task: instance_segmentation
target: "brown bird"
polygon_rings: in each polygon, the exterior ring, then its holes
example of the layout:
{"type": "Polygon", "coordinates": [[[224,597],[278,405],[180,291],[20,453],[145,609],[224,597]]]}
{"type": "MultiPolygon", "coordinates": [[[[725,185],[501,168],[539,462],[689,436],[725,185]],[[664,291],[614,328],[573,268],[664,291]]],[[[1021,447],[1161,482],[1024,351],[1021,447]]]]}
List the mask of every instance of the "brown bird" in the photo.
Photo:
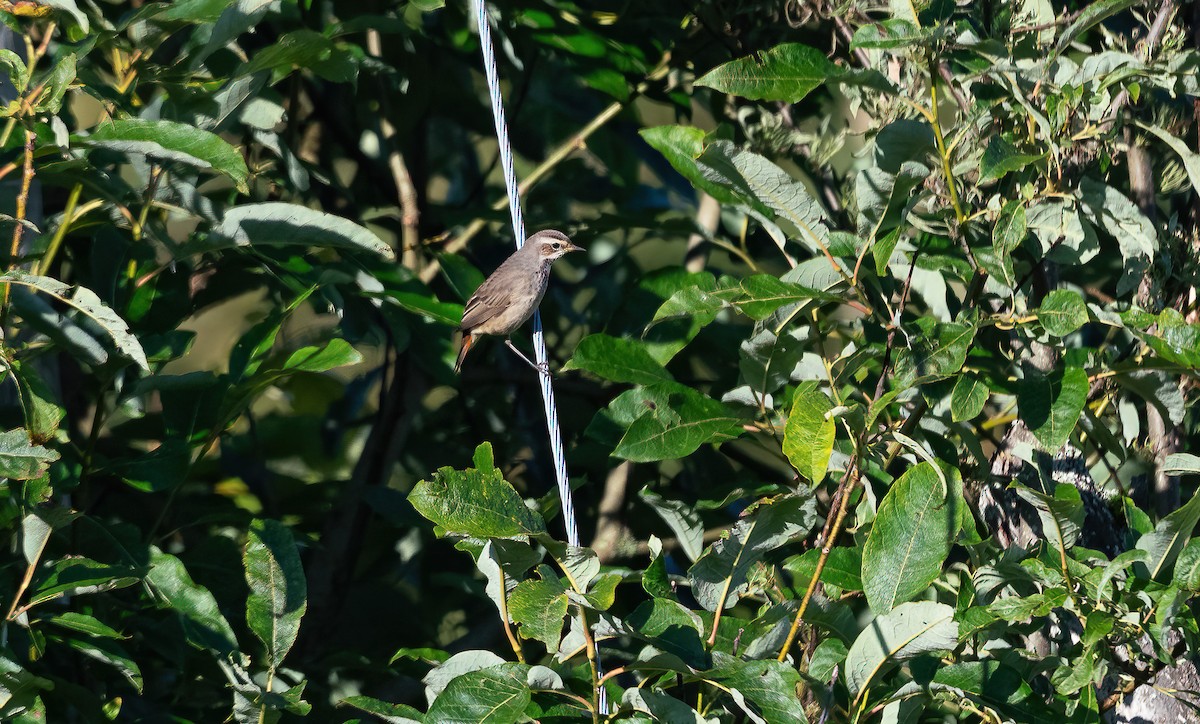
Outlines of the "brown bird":
{"type": "Polygon", "coordinates": [[[549,280],[552,263],[567,253],[585,250],[573,244],[564,233],[554,230],[544,230],[531,235],[522,247],[506,259],[480,286],[466,303],[460,329],[463,333],[462,345],[457,358],[455,372],[459,372],[466,356],[480,335],[505,337],[505,344],[526,362],[541,372],[542,367],[533,363],[513,345],[509,336],[533,315],[545,293],[549,280]]]}

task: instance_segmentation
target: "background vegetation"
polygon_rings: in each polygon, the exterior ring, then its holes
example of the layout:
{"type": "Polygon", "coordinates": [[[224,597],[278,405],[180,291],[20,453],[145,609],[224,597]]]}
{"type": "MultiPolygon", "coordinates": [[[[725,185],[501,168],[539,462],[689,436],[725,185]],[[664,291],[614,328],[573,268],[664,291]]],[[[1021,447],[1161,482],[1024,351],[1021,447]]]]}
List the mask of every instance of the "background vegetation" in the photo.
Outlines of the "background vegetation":
{"type": "Polygon", "coordinates": [[[601,721],[1158,721],[1196,717],[1196,595],[1200,588],[1196,439],[1200,61],[1195,8],[1170,1],[802,2],[788,0],[594,3],[530,0],[490,2],[529,226],[561,228],[590,251],[560,263],[542,308],[585,548],[566,547],[535,374],[498,344],[482,345],[459,378],[451,371],[462,301],[512,249],[473,16],[461,1],[189,0],[169,2],[3,2],[1,165],[7,262],[0,285],[2,523],[11,541],[0,575],[0,716],[7,721],[601,721]]]}

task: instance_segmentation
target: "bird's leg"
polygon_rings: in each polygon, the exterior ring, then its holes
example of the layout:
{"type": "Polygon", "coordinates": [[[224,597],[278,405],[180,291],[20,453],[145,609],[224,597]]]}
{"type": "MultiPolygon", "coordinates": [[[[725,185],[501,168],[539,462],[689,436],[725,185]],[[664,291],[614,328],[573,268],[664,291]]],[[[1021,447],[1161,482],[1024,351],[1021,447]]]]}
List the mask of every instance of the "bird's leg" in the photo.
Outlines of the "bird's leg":
{"type": "Polygon", "coordinates": [[[529,365],[539,372],[543,374],[549,375],[549,367],[547,362],[537,364],[533,362],[514,345],[510,338],[506,338],[505,341],[506,346],[510,349],[529,365]]]}

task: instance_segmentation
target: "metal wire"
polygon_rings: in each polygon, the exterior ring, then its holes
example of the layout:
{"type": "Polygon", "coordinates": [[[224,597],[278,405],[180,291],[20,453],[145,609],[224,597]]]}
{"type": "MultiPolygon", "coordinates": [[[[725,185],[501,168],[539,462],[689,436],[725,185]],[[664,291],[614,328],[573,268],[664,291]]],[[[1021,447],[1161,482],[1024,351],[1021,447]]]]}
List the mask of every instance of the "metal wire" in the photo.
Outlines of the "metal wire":
{"type": "MultiPolygon", "coordinates": [[[[494,119],[500,159],[507,191],[517,249],[521,249],[526,238],[512,154],[498,76],[495,52],[485,2],[481,0],[471,0],[475,9],[484,67],[494,119]]],[[[536,310],[533,316],[533,343],[536,361],[541,368],[539,378],[557,484],[568,544],[576,547],[580,546],[579,534],[565,460],[564,450],[552,383],[547,364],[547,354],[540,314],[536,310]]],[[[607,692],[600,686],[599,695],[599,707],[602,714],[608,714],[607,692]]],[[[600,669],[597,650],[597,668],[600,669]]]]}

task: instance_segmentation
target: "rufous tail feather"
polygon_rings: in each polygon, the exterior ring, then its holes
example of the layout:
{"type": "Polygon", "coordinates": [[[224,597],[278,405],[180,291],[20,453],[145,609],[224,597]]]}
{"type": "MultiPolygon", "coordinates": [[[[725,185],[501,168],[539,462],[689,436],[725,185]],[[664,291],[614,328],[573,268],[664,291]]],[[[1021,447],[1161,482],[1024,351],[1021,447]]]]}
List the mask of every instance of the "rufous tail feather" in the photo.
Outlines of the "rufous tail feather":
{"type": "Polygon", "coordinates": [[[474,335],[467,333],[463,335],[461,347],[457,357],[455,368],[456,374],[461,372],[460,371],[464,360],[470,349],[474,343],[474,335]]]}

